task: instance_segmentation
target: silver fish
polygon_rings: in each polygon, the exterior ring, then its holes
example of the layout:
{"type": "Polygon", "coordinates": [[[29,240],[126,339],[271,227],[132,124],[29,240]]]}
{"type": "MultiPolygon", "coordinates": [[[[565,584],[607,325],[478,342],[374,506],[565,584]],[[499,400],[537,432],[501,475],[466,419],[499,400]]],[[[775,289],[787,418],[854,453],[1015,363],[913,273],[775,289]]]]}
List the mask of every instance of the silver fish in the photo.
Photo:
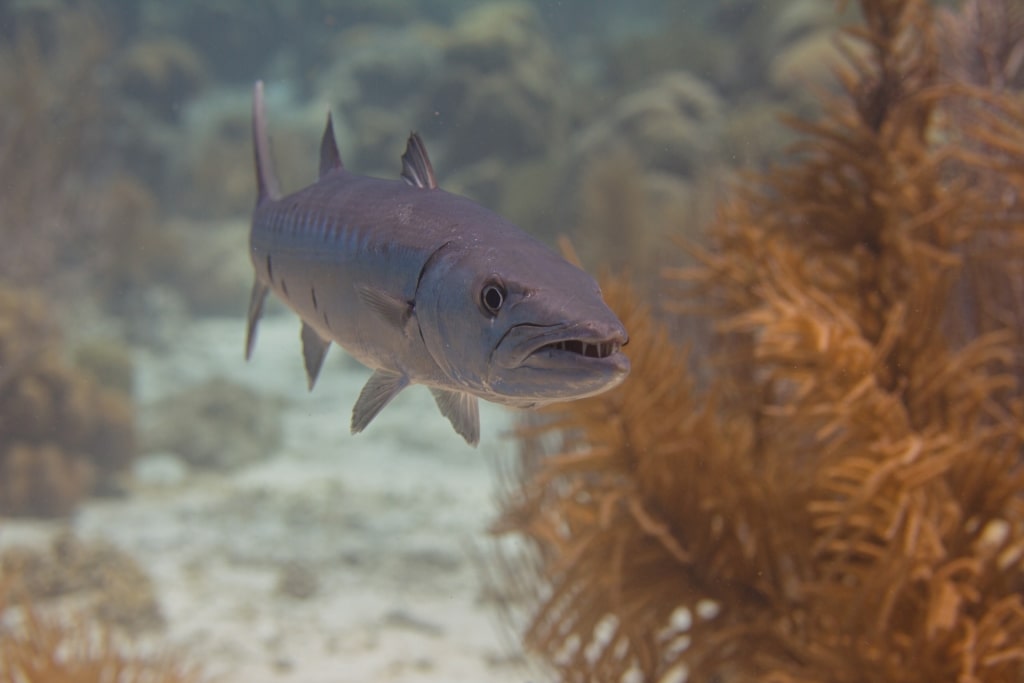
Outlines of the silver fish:
{"type": "Polygon", "coordinates": [[[416,133],[409,135],[399,181],[354,175],[343,166],[329,113],[321,144],[318,182],[284,197],[270,163],[261,81],[255,83],[253,105],[253,142],[258,192],[249,240],[255,276],[248,313],[245,357],[250,358],[266,295],[271,290],[302,319],[301,338],[309,388],[313,387],[331,341],[374,371],[354,405],[350,431],[357,434],[408,384],[428,386],[442,413],[471,446],[479,441],[478,398],[514,407],[531,407],[594,395],[618,385],[631,368],[621,349],[628,339],[625,328],[603,301],[596,280],[505,219],[466,198],[439,189],[424,144],[416,133]]]}

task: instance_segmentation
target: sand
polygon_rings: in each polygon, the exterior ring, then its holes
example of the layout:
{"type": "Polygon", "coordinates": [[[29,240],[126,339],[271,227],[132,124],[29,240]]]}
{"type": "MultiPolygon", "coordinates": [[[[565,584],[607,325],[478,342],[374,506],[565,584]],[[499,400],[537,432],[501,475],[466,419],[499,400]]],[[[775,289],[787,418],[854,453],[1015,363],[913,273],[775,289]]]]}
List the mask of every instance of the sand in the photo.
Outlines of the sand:
{"type": "MultiPolygon", "coordinates": [[[[284,446],[273,458],[228,474],[184,472],[181,476],[154,476],[152,470],[127,498],[88,502],[70,523],[80,538],[106,538],[133,556],[152,575],[167,624],[159,641],[180,647],[225,682],[365,683],[369,681],[522,683],[543,678],[526,664],[511,630],[485,595],[477,558],[493,548],[485,530],[495,515],[495,464],[514,448],[506,436],[514,414],[489,404],[481,406],[482,436],[479,448],[468,447],[439,413],[424,387],[405,390],[360,436],[347,433],[351,407],[368,373],[333,348],[312,394],[306,389],[295,317],[279,314],[264,319],[252,362],[242,361],[244,325],[241,319],[207,319],[182,328],[164,351],[139,352],[138,393],[141,405],[217,374],[286,399],[284,446]]],[[[32,539],[38,542],[68,523],[4,522],[3,546],[32,539]]]]}

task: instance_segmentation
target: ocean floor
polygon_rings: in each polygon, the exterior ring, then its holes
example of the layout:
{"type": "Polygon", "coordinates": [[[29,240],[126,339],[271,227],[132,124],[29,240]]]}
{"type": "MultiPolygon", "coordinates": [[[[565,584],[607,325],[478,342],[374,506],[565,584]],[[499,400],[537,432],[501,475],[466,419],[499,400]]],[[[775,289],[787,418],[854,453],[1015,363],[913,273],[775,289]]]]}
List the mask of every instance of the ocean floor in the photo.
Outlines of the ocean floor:
{"type": "MultiPolygon", "coordinates": [[[[438,412],[429,393],[420,386],[404,391],[360,436],[347,433],[350,410],[368,373],[333,348],[314,391],[307,393],[299,342],[299,323],[293,315],[275,315],[263,320],[252,362],[242,361],[244,322],[239,319],[204,320],[184,328],[167,351],[144,353],[138,360],[140,400],[144,403],[217,374],[285,399],[284,446],[273,458],[225,475],[183,470],[179,477],[145,477],[128,498],[89,502],[70,522],[80,539],[106,538],[134,557],[153,578],[167,626],[159,641],[181,647],[222,682],[365,683],[369,681],[525,683],[543,677],[527,665],[511,630],[487,598],[478,560],[493,549],[485,529],[494,517],[498,459],[509,458],[514,445],[506,437],[514,414],[489,404],[481,405],[482,436],[479,448],[469,448],[438,412]]],[[[68,523],[4,522],[1,545],[44,543],[68,523]]]]}

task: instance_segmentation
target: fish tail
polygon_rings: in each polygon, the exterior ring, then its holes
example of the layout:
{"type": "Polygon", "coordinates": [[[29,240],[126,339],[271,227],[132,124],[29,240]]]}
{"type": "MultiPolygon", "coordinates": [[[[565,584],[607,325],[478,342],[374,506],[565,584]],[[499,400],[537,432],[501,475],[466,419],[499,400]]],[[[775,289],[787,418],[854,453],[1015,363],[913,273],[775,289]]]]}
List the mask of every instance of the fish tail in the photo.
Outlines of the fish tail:
{"type": "Polygon", "coordinates": [[[272,165],[269,140],[267,132],[264,108],[264,89],[262,81],[255,81],[253,92],[252,129],[255,168],[257,184],[257,196],[256,205],[258,206],[268,200],[275,200],[281,197],[280,186],[272,165]]]}

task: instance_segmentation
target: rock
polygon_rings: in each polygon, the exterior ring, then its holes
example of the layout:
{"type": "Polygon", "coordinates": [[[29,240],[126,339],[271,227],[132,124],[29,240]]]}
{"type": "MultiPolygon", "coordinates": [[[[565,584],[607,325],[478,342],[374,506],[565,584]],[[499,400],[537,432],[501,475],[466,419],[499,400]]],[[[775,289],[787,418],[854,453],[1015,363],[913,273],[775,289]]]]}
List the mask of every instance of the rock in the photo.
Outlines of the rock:
{"type": "Polygon", "coordinates": [[[279,570],[275,592],[279,595],[298,600],[306,600],[315,596],[319,591],[319,579],[312,567],[306,563],[295,561],[284,564],[279,570]]]}

